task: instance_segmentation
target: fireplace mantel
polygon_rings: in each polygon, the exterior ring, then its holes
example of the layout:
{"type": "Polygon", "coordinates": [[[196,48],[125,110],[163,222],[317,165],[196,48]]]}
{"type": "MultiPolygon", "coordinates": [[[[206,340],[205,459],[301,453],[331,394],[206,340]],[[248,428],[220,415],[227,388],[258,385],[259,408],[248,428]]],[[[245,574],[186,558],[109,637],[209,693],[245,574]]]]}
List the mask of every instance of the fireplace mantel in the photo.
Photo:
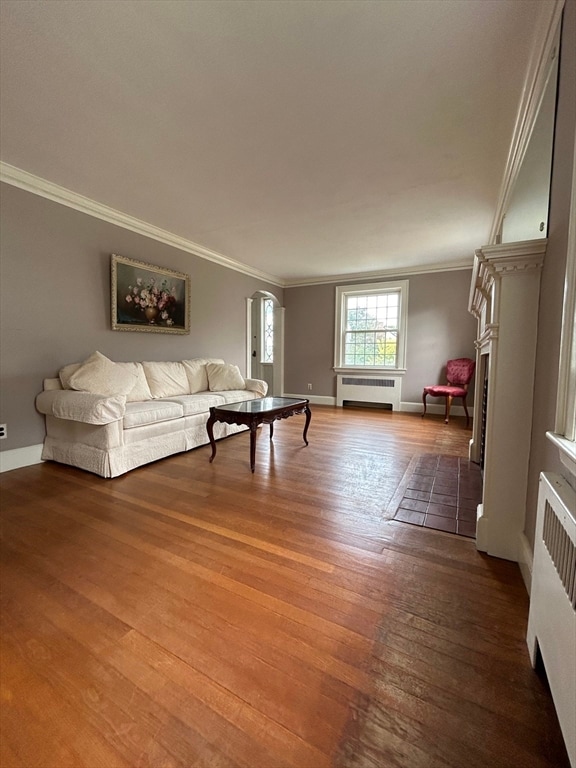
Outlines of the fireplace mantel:
{"type": "Polygon", "coordinates": [[[525,522],[526,496],[531,430],[540,276],[547,245],[546,238],[528,241],[485,246],[476,250],[468,310],[478,319],[478,330],[476,342],[477,389],[485,385],[485,398],[476,397],[473,435],[470,445],[470,460],[483,464],[484,478],[483,499],[477,510],[477,548],[492,555],[519,562],[525,522]]]}

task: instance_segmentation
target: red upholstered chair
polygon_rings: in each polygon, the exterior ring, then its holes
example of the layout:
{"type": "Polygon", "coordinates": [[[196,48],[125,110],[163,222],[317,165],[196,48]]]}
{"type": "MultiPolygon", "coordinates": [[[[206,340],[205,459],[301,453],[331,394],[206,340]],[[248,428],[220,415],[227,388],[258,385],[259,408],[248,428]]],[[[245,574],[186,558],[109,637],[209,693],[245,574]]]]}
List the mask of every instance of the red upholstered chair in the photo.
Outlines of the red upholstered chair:
{"type": "Polygon", "coordinates": [[[454,398],[461,398],[466,415],[466,427],[468,427],[469,421],[469,416],[466,401],[468,386],[474,373],[475,367],[475,361],[468,358],[460,358],[447,361],[446,371],[447,385],[441,385],[423,387],[423,400],[424,410],[422,417],[426,414],[426,409],[427,405],[426,400],[427,395],[438,397],[445,397],[446,401],[445,416],[445,423],[449,423],[450,410],[452,402],[454,398]]]}

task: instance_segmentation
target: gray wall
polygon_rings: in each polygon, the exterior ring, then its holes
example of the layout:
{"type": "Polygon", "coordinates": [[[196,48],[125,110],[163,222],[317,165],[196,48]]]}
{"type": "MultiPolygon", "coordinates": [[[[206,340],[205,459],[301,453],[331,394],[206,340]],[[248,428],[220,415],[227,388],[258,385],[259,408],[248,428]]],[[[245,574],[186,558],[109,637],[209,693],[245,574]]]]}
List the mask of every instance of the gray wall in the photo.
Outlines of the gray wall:
{"type": "MultiPolygon", "coordinates": [[[[403,379],[402,401],[421,403],[423,385],[444,382],[444,363],[450,358],[467,356],[475,359],[474,341],[477,333],[476,321],[467,311],[471,277],[471,269],[451,272],[422,274],[409,277],[408,335],[407,340],[407,372],[403,379]]],[[[285,391],[294,394],[306,394],[308,382],[313,384],[312,394],[335,397],[336,391],[336,378],[333,370],[334,360],[335,284],[287,288],[283,291],[286,310],[285,354],[285,391]]],[[[473,381],[469,401],[473,404],[473,381]]],[[[342,280],[342,284],[351,284],[356,281],[342,280]]]]}
{"type": "Polygon", "coordinates": [[[554,430],[562,313],[569,221],[571,182],[576,129],[576,2],[569,0],[565,6],[561,52],[556,125],[550,202],[548,243],[541,281],[533,418],[526,524],[526,535],[533,546],[537,504],[538,480],[540,471],[564,472],[557,450],[545,437],[545,432],[554,430]]]}
{"type": "Polygon", "coordinates": [[[8,424],[8,438],[1,443],[2,451],[42,443],[44,436],[44,419],[35,411],[34,399],[41,390],[43,378],[57,375],[59,368],[68,363],[83,360],[96,350],[117,361],[148,360],[176,360],[198,356],[216,356],[245,369],[246,298],[258,290],[269,290],[282,301],[282,289],[13,187],[5,184],[1,186],[0,337],[0,423],[8,424]],[[110,256],[111,252],[189,274],[191,278],[191,334],[181,335],[112,331],[110,321],[110,256]]]}

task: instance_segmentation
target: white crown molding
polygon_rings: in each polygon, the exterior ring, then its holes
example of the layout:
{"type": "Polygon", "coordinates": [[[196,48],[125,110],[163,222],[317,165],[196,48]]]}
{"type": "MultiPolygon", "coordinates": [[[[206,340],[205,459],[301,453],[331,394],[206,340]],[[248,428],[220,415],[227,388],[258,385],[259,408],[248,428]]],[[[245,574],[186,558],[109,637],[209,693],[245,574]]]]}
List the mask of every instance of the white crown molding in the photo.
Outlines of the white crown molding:
{"type": "Polygon", "coordinates": [[[105,221],[161,242],[233,270],[282,288],[299,287],[340,283],[347,281],[375,280],[414,275],[455,271],[472,268],[472,259],[465,259],[454,262],[375,271],[307,278],[284,279],[252,268],[193,242],[93,200],[54,183],[4,162],[0,162],[0,181],[24,190],[105,221]]]}
{"type": "Polygon", "coordinates": [[[105,205],[6,163],[0,161],[0,181],[11,185],[108,222],[174,247],[225,267],[283,288],[284,283],[281,279],[245,265],[191,241],[105,205]]]}
{"type": "Polygon", "coordinates": [[[347,275],[331,275],[327,277],[284,279],[247,266],[198,244],[122,212],[46,180],[7,163],[0,162],[0,181],[39,196],[123,228],[165,244],[236,271],[282,288],[290,288],[311,285],[321,285],[352,280],[377,280],[381,278],[400,277],[407,275],[427,274],[433,272],[449,272],[472,268],[472,260],[463,260],[447,264],[434,264],[430,266],[410,267],[402,270],[388,269],[377,272],[358,272],[347,275]]]}
{"type": "Polygon", "coordinates": [[[473,266],[473,259],[469,259],[441,264],[425,265],[368,272],[334,275],[315,278],[285,279],[284,284],[285,288],[310,286],[324,284],[340,284],[351,281],[372,280],[399,278],[412,275],[458,271],[465,269],[471,270],[473,266]]]}
{"type": "Polygon", "coordinates": [[[565,0],[553,0],[553,2],[543,2],[540,6],[540,19],[536,29],[536,35],[533,45],[516,118],[514,129],[489,239],[489,243],[495,243],[500,233],[502,222],[530,140],[554,61],[558,55],[557,38],[565,0]]]}

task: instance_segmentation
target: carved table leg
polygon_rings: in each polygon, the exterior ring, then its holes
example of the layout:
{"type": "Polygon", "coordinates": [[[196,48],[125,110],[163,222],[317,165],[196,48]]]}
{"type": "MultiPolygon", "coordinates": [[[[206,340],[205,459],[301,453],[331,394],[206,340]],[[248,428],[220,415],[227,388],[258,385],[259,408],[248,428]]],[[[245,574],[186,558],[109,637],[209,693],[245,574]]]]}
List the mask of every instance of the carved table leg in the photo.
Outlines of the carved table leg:
{"type": "Polygon", "coordinates": [[[273,422],[270,422],[270,440],[272,440],[274,431],[274,427],[273,422]]]}
{"type": "Polygon", "coordinates": [[[213,409],[211,407],[210,412],[210,416],[207,422],[206,426],[207,432],[210,442],[212,449],[212,454],[209,460],[211,464],[216,454],[216,443],[214,439],[213,432],[213,426],[216,420],[213,413],[213,409]]]}
{"type": "Polygon", "coordinates": [[[307,447],[308,444],[307,435],[307,434],[311,418],[311,413],[310,409],[307,405],[304,410],[306,417],[305,425],[303,433],[303,439],[307,447]]]}

